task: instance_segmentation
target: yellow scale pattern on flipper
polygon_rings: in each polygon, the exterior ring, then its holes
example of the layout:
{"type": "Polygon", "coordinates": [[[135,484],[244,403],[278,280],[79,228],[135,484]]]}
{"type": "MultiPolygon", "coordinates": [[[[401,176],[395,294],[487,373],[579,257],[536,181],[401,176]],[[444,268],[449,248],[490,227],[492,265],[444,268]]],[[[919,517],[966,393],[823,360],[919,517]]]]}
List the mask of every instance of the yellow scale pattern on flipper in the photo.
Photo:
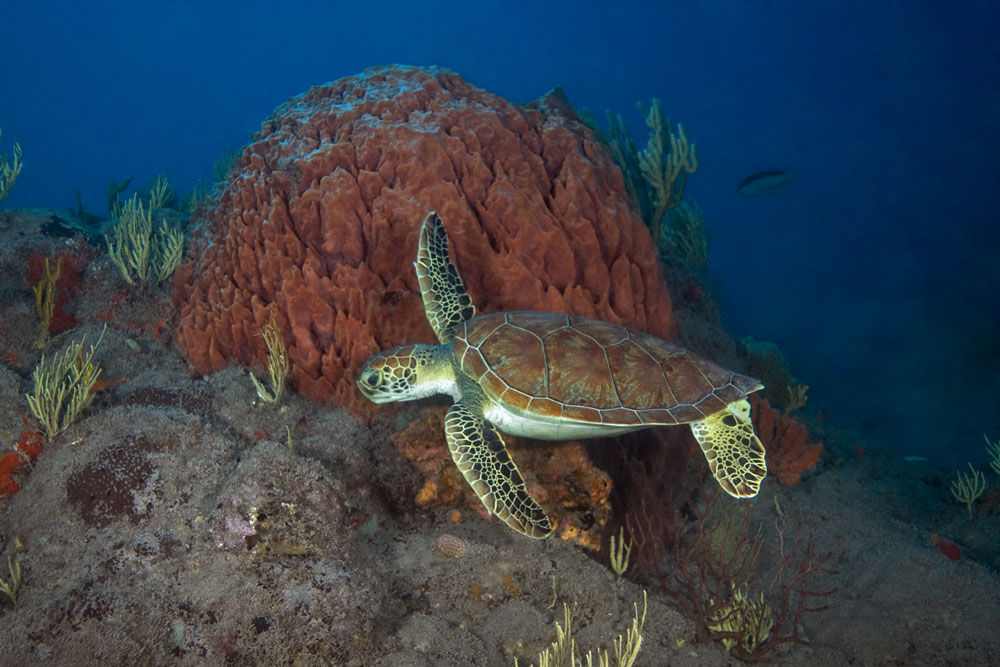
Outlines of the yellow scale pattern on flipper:
{"type": "Polygon", "coordinates": [[[500,432],[491,424],[485,420],[463,400],[453,406],[448,412],[445,419],[445,433],[452,457],[456,465],[487,509],[515,530],[530,537],[541,538],[547,537],[552,531],[551,523],[542,509],[528,493],[522,476],[507,450],[500,432]]]}
{"type": "Polygon", "coordinates": [[[761,483],[766,474],[765,449],[753,431],[749,402],[744,399],[730,404],[728,408],[711,415],[700,421],[692,422],[690,426],[705,455],[712,473],[725,491],[736,498],[749,498],[757,495],[761,483]]]}
{"type": "Polygon", "coordinates": [[[417,258],[414,264],[427,317],[440,343],[445,344],[452,340],[459,325],[475,316],[476,309],[467,293],[462,280],[454,264],[450,261],[448,249],[449,243],[447,234],[441,218],[432,210],[425,218],[422,224],[419,239],[417,258]]]}

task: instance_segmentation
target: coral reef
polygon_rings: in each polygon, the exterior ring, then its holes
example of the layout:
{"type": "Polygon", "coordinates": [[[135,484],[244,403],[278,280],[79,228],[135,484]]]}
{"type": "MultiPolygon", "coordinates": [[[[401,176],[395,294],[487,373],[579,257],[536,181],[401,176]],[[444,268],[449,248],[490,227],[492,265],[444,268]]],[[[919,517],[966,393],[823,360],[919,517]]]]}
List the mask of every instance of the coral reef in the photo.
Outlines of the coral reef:
{"type": "Polygon", "coordinates": [[[19,144],[15,141],[14,145],[12,159],[10,159],[4,154],[0,153],[0,201],[7,197],[23,167],[22,150],[19,144]]]}
{"type": "Polygon", "coordinates": [[[709,242],[705,218],[701,208],[692,200],[681,202],[666,212],[661,220],[661,227],[665,227],[667,232],[666,237],[660,241],[661,251],[666,251],[663,255],[664,259],[679,263],[690,271],[698,275],[704,274],[707,265],[709,252],[709,242]]]}
{"type": "Polygon", "coordinates": [[[664,214],[681,203],[686,183],[686,177],[696,171],[698,166],[694,144],[689,144],[682,125],[677,124],[677,135],[670,130],[670,121],[663,118],[661,101],[654,98],[651,108],[645,111],[646,122],[651,131],[647,147],[638,154],[640,171],[652,190],[653,213],[651,219],[654,242],[658,242],[664,214]],[[665,146],[669,142],[669,149],[665,146]]]}
{"type": "MultiPolygon", "coordinates": [[[[529,541],[465,510],[417,506],[414,500],[424,481],[388,437],[428,408],[412,404],[369,424],[286,391],[279,408],[246,409],[255,397],[244,369],[231,368],[206,378],[193,377],[173,345],[164,290],[131,291],[105,257],[82,272],[83,284],[68,297],[89,344],[111,320],[96,358],[114,381],[51,446],[25,422],[31,371],[41,354],[32,347],[38,322],[25,268],[32,252],[39,257],[36,285],[48,256],[89,260],[96,254],[83,235],[61,236],[81,222],[63,210],[0,211],[2,353],[0,360],[0,452],[20,490],[0,500],[0,635],[6,664],[342,664],[348,665],[529,664],[550,641],[568,603],[576,646],[613,648],[608,642],[631,624],[643,590],[632,580],[643,577],[638,541],[622,580],[603,566],[607,541],[597,553],[560,540],[529,541]],[[439,547],[443,533],[462,540],[466,555],[452,558],[439,547]],[[286,446],[287,426],[295,441],[294,453],[286,446]]],[[[734,554],[746,508],[750,535],[763,522],[756,572],[736,587],[747,600],[764,601],[777,621],[762,645],[738,641],[727,654],[722,643],[747,627],[729,614],[682,618],[677,602],[651,585],[639,664],[733,665],[751,647],[755,658],[782,664],[1000,663],[996,638],[996,522],[995,487],[983,494],[974,526],[958,511],[942,512],[949,479],[925,465],[895,465],[867,440],[868,460],[843,455],[853,445],[830,424],[823,446],[841,460],[805,485],[766,487],[782,505],[781,538],[773,531],[776,503],[717,498],[713,518],[685,570],[698,577],[706,554],[734,554]],[[833,563],[843,571],[840,594],[818,615],[832,582],[819,569],[833,563]],[[706,624],[725,623],[735,629],[711,632],[706,624]],[[925,538],[939,531],[937,546],[925,538]]],[[[669,428],[624,436],[624,445],[587,441],[585,453],[601,468],[628,448],[634,458],[650,447],[642,472],[651,478],[642,495],[650,512],[668,506],[677,524],[666,523],[664,572],[669,572],[676,530],[684,551],[694,546],[704,502],[689,487],[706,474],[703,459],[687,428],[669,428]],[[672,441],[669,451],[652,451],[654,433],[672,441]]],[[[566,463],[560,449],[525,442],[514,454],[538,484],[562,497],[572,486],[541,462],[566,463]]],[[[698,327],[693,318],[683,333],[717,360],[737,358],[715,322],[698,327]]],[[[693,580],[694,590],[733,608],[733,583],[693,580]]],[[[449,467],[438,424],[427,436],[426,455],[449,467]]],[[[612,506],[633,491],[614,476],[612,506]]],[[[586,521],[590,494],[580,494],[575,515],[586,521]]],[[[622,534],[609,520],[603,536],[622,534]]],[[[56,298],[69,268],[64,258],[56,298]]],[[[746,568],[729,569],[742,580],[746,568]]]]}
{"type": "Polygon", "coordinates": [[[950,540],[943,538],[937,533],[933,533],[930,538],[931,544],[935,546],[941,554],[953,561],[959,561],[961,557],[961,552],[958,546],[950,540]]]}
{"type": "MultiPolygon", "coordinates": [[[[10,576],[10,581],[8,582],[4,575],[0,575],[0,592],[7,596],[7,602],[12,605],[16,605],[17,601],[17,595],[22,581],[23,573],[21,563],[16,554],[17,550],[23,547],[23,543],[16,537],[13,541],[13,547],[7,554],[8,571],[10,576]]],[[[9,540],[0,550],[6,550],[9,543],[9,540]]]]}
{"type": "Polygon", "coordinates": [[[114,214],[121,206],[119,196],[130,184],[133,179],[130,177],[119,183],[111,181],[106,191],[107,199],[108,197],[108,212],[114,214]]]}
{"type": "Polygon", "coordinates": [[[11,495],[21,489],[14,478],[15,471],[26,466],[30,466],[42,451],[42,433],[34,430],[23,430],[14,447],[14,451],[7,452],[0,457],[0,496],[11,495]]]}
{"type": "MultiPolygon", "coordinates": [[[[560,667],[564,665],[599,665],[603,667],[613,664],[622,667],[631,667],[635,662],[642,646],[642,633],[645,623],[648,605],[646,592],[642,591],[644,607],[640,615],[637,604],[633,602],[635,613],[631,626],[613,641],[615,656],[612,663],[611,655],[607,649],[588,650],[585,656],[577,649],[572,627],[573,613],[567,603],[563,603],[563,624],[555,623],[556,640],[538,655],[538,667],[560,667]]],[[[513,664],[517,667],[520,663],[516,657],[513,664]]]]}
{"type": "Polygon", "coordinates": [[[992,442],[984,432],[984,440],[986,444],[989,465],[994,472],[1000,475],[1000,439],[992,442]]]}
{"type": "Polygon", "coordinates": [[[760,380],[764,384],[764,388],[758,394],[772,405],[788,408],[793,397],[789,392],[791,387],[800,386],[792,373],[787,359],[775,343],[756,339],[752,336],[746,336],[738,342],[740,357],[746,366],[746,373],[760,380]]]}
{"type": "Polygon", "coordinates": [[[410,265],[415,252],[419,223],[431,208],[447,219],[457,261],[473,301],[485,312],[522,309],[567,312],[614,321],[672,340],[678,334],[649,234],[626,193],[622,177],[607,150],[557,91],[529,105],[515,106],[440,68],[386,67],[309,90],[279,108],[242,153],[219,200],[208,211],[209,223],[194,235],[190,260],[181,266],[175,280],[179,319],[177,339],[197,373],[217,372],[230,361],[265,366],[267,355],[264,342],[257,334],[272,313],[288,346],[292,387],[312,398],[346,405],[359,415],[373,410],[355,391],[353,379],[364,360],[380,349],[407,342],[433,340],[410,265]]]}
{"type": "Polygon", "coordinates": [[[608,556],[610,568],[616,575],[620,579],[628,569],[629,565],[629,560],[633,544],[631,540],[626,545],[624,533],[624,526],[620,526],[617,541],[612,533],[609,542],[608,556]]]}
{"type": "MultiPolygon", "coordinates": [[[[106,238],[109,258],[119,269],[126,282],[130,285],[147,282],[158,283],[169,277],[180,263],[183,252],[183,232],[161,220],[154,233],[152,214],[154,203],[160,201],[165,195],[154,187],[149,208],[145,209],[138,195],[134,195],[125,205],[118,208],[113,215],[115,222],[112,228],[112,235],[106,238]]],[[[162,187],[167,187],[164,179],[162,187]]]]}
{"type": "Polygon", "coordinates": [[[950,487],[953,498],[958,502],[965,505],[970,519],[972,518],[972,507],[975,502],[983,493],[986,487],[985,476],[977,470],[969,462],[968,466],[971,474],[966,475],[959,470],[950,487]]]}
{"type": "Polygon", "coordinates": [[[156,208],[173,207],[177,206],[177,194],[170,185],[166,175],[161,173],[156,176],[150,189],[149,196],[149,205],[150,209],[156,208]]]}
{"type": "MultiPolygon", "coordinates": [[[[749,597],[744,589],[734,589],[730,599],[708,614],[705,620],[706,627],[709,631],[725,635],[720,640],[728,652],[738,647],[748,655],[752,655],[760,645],[766,642],[774,623],[773,612],[761,593],[757,598],[749,597]]],[[[710,606],[715,606],[714,600],[710,600],[710,606]]]]}
{"type": "Polygon", "coordinates": [[[87,337],[71,342],[64,350],[47,361],[44,354],[32,374],[33,392],[26,396],[31,411],[45,429],[46,435],[50,441],[61,432],[70,426],[93,399],[96,384],[102,371],[100,364],[94,362],[93,357],[103,338],[104,330],[94,345],[93,343],[85,353],[83,347],[87,337]]]}
{"type": "Polygon", "coordinates": [[[809,437],[808,429],[797,419],[784,414],[771,406],[767,399],[751,396],[751,413],[755,431],[765,447],[768,473],[778,479],[781,484],[792,487],[800,482],[802,473],[811,470],[819,460],[823,452],[823,446],[819,444],[806,444],[809,437]]]}
{"type": "Polygon", "coordinates": [[[154,467],[146,457],[149,452],[158,446],[142,435],[122,439],[109,444],[83,466],[68,477],[65,487],[67,500],[85,524],[95,528],[104,528],[119,519],[125,518],[137,525],[149,512],[134,500],[136,496],[146,492],[148,486],[155,478],[154,467]]]}
{"type": "Polygon", "coordinates": [[[57,259],[53,268],[47,257],[44,261],[44,268],[42,276],[37,285],[32,288],[35,296],[36,311],[39,317],[39,330],[35,345],[39,349],[46,349],[50,326],[54,315],[55,305],[55,292],[61,269],[61,260],[57,259]]]}
{"type": "Polygon", "coordinates": [[[742,522],[713,517],[713,508],[721,492],[717,490],[689,506],[690,519],[676,525],[668,540],[672,541],[671,553],[653,580],[661,593],[671,600],[676,608],[695,621],[701,639],[717,639],[740,660],[758,662],[777,647],[786,644],[808,644],[801,627],[804,614],[824,612],[828,606],[817,604],[837,592],[835,587],[818,588],[817,579],[827,583],[837,572],[828,566],[832,553],[818,554],[811,535],[802,540],[800,524],[792,527],[785,521],[778,521],[768,541],[760,524],[753,526],[749,518],[750,506],[745,503],[742,522]],[[756,587],[761,593],[747,592],[756,587]]]}
{"type": "Polygon", "coordinates": [[[43,349],[49,337],[66,331],[77,325],[78,321],[74,315],[66,311],[65,305],[71,292],[81,292],[80,274],[84,258],[63,251],[54,259],[55,269],[52,268],[52,260],[37,253],[30,254],[27,260],[28,272],[27,281],[35,294],[36,311],[40,320],[36,348],[43,349]]]}
{"type": "Polygon", "coordinates": [[[670,548],[670,535],[684,520],[682,514],[683,508],[698,490],[697,480],[706,472],[697,445],[687,429],[664,428],[622,436],[614,449],[607,448],[597,463],[609,472],[613,482],[611,501],[614,511],[614,517],[604,532],[610,558],[610,538],[623,529],[631,548],[632,575],[645,578],[656,572],[670,548]]]}
{"type": "MultiPolygon", "coordinates": [[[[634,567],[630,574],[645,584],[654,586],[697,625],[700,639],[718,639],[725,649],[741,660],[759,661],[780,645],[807,643],[801,632],[802,615],[826,609],[815,603],[833,594],[833,588],[816,588],[814,579],[834,572],[826,566],[831,556],[817,553],[811,538],[801,539],[800,530],[781,519],[773,533],[763,531],[763,526],[750,520],[751,504],[744,504],[742,522],[730,516],[712,516],[719,492],[706,496],[702,484],[703,472],[697,473],[691,468],[693,443],[684,431],[666,429],[656,433],[658,441],[624,445],[621,464],[611,467],[615,487],[612,499],[617,513],[607,532],[618,530],[617,524],[623,525],[633,545],[634,567]]],[[[765,400],[752,395],[754,425],[767,450],[768,471],[784,485],[797,484],[802,472],[813,467],[823,451],[822,446],[806,444],[808,433],[800,421],[782,414],[765,400]]]]}
{"type": "Polygon", "coordinates": [[[707,258],[708,242],[703,216],[696,205],[676,213],[676,208],[682,205],[687,176],[697,171],[698,165],[695,146],[689,143],[682,126],[677,124],[677,134],[672,131],[670,120],[664,117],[660,100],[654,98],[651,107],[647,109],[641,102],[637,106],[644,116],[650,132],[645,149],[639,149],[629,133],[623,116],[606,111],[608,129],[606,134],[600,127],[596,119],[587,110],[582,113],[583,120],[605,143],[622,173],[626,189],[650,231],[655,245],[667,259],[672,257],[682,263],[691,263],[690,269],[701,271],[707,258]],[[660,239],[664,228],[668,233],[667,239],[660,239]]]}
{"type": "Polygon", "coordinates": [[[788,396],[787,402],[783,408],[783,414],[787,416],[792,413],[805,407],[808,400],[808,392],[809,386],[804,384],[794,384],[788,386],[786,389],[788,396]]]}
{"type": "MultiPolygon", "coordinates": [[[[602,530],[611,515],[611,481],[606,473],[592,464],[582,444],[577,442],[534,444],[523,444],[516,438],[505,435],[513,458],[521,469],[530,493],[540,503],[554,523],[556,535],[594,549],[600,547],[602,530]]],[[[439,506],[467,509],[488,516],[482,503],[465,481],[452,460],[445,441],[443,421],[446,407],[435,407],[424,410],[424,415],[392,437],[392,442],[423,476],[424,482],[414,501],[421,506],[439,506]]]]}
{"type": "Polygon", "coordinates": [[[286,347],[272,315],[264,327],[262,333],[268,352],[268,369],[270,381],[270,390],[250,371],[250,376],[259,397],[264,403],[276,403],[281,399],[289,370],[286,347]]]}

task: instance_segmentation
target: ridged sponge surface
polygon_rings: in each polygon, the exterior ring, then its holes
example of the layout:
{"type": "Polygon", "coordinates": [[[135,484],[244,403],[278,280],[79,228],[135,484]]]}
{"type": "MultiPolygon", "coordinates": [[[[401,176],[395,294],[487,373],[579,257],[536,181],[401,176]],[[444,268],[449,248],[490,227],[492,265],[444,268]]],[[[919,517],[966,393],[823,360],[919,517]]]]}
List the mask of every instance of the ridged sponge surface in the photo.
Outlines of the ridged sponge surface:
{"type": "Polygon", "coordinates": [[[520,107],[474,86],[446,69],[393,66],[374,69],[312,89],[279,107],[240,155],[221,196],[204,211],[188,249],[189,258],[175,276],[175,301],[180,315],[177,339],[197,373],[214,372],[232,361],[266,367],[266,349],[261,332],[272,312],[288,347],[293,388],[317,400],[349,406],[355,413],[366,414],[371,407],[354,388],[354,375],[371,353],[402,343],[436,341],[424,315],[413,267],[420,224],[429,209],[439,211],[450,234],[453,256],[479,311],[536,310],[576,314],[624,324],[668,339],[677,335],[670,301],[647,230],[627,197],[620,173],[607,150],[557,92],[520,107]]]}

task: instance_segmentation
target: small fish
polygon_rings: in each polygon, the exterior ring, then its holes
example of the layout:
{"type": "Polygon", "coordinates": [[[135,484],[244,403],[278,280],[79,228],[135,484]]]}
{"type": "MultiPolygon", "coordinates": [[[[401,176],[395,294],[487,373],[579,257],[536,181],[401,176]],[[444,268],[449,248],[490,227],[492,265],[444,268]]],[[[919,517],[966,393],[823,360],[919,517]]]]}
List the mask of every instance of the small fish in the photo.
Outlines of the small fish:
{"type": "Polygon", "coordinates": [[[755,173],[742,180],[737,189],[738,193],[749,196],[759,196],[771,194],[781,190],[795,181],[795,174],[784,170],[768,170],[755,173]]]}

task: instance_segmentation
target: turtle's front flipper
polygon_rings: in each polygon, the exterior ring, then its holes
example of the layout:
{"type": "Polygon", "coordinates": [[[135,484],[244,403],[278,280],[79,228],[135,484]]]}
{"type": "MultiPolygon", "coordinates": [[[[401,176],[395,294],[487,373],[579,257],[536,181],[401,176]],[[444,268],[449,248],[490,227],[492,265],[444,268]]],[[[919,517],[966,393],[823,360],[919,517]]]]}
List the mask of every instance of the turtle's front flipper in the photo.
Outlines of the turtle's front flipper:
{"type": "Polygon", "coordinates": [[[423,221],[420,232],[417,257],[414,265],[421,291],[427,318],[440,342],[445,345],[454,338],[457,328],[461,323],[474,317],[476,312],[457,269],[450,259],[448,250],[449,242],[443,222],[436,212],[431,211],[423,221]]]}
{"type": "Polygon", "coordinates": [[[451,454],[458,468],[488,510],[517,531],[530,537],[539,538],[547,537],[552,531],[551,523],[540,506],[528,493],[522,476],[507,450],[501,434],[494,425],[486,421],[474,407],[465,401],[459,401],[448,412],[445,419],[445,433],[451,454]]]}
{"type": "Polygon", "coordinates": [[[760,485],[766,474],[765,449],[755,434],[750,417],[750,404],[744,399],[731,403],[727,408],[696,422],[692,422],[690,426],[706,457],[712,473],[725,491],[736,498],[749,498],[757,495],[760,485]]]}

